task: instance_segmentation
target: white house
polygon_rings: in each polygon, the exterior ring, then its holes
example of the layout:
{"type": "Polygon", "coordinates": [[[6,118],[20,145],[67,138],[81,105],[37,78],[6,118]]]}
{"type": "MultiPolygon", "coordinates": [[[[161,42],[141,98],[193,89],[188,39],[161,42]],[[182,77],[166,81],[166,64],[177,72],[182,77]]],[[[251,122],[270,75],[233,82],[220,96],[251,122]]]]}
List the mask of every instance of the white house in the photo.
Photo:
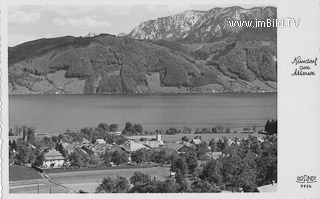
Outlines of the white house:
{"type": "Polygon", "coordinates": [[[98,144],[106,144],[105,140],[103,139],[97,139],[96,142],[98,144]]]}
{"type": "Polygon", "coordinates": [[[64,159],[60,152],[59,152],[54,149],[51,150],[45,154],[44,153],[44,157],[43,166],[46,168],[55,168],[62,167],[64,162],[64,159]]]}

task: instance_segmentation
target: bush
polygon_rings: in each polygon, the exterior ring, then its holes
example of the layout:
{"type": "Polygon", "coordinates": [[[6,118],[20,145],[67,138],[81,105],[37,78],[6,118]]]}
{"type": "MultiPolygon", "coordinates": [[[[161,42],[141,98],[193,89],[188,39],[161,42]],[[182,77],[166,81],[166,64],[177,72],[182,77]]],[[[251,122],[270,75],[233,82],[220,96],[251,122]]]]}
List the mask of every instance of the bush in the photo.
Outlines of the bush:
{"type": "Polygon", "coordinates": [[[101,184],[96,188],[96,192],[99,193],[125,193],[129,191],[130,185],[127,179],[123,177],[119,176],[118,175],[115,179],[110,177],[104,178],[103,179],[101,184]]]}

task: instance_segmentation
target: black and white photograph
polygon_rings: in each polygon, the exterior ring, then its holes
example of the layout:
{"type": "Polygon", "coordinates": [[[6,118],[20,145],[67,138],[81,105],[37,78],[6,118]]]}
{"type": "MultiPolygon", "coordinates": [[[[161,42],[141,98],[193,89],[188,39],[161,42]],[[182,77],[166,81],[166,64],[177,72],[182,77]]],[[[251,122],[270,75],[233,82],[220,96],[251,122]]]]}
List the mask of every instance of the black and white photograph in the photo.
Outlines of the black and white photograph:
{"type": "MultiPolygon", "coordinates": [[[[308,113],[312,119],[299,124],[296,120],[304,115],[303,109],[312,111],[311,104],[320,99],[319,93],[315,89],[309,105],[305,103],[311,90],[302,91],[284,79],[309,81],[309,86],[319,81],[317,64],[320,51],[319,38],[313,43],[318,49],[318,55],[293,52],[286,57],[285,31],[298,32],[306,21],[298,16],[279,13],[285,2],[265,1],[250,1],[227,3],[220,1],[185,1],[157,3],[153,1],[133,1],[78,3],[71,0],[69,4],[50,2],[23,3],[18,0],[11,4],[4,1],[5,9],[1,11],[1,24],[5,31],[1,31],[1,48],[5,49],[1,54],[2,86],[2,101],[5,97],[7,116],[2,114],[2,157],[2,173],[6,171],[2,185],[3,196],[21,197],[62,194],[95,194],[90,196],[116,196],[130,197],[130,194],[147,193],[162,197],[175,193],[181,195],[206,193],[208,197],[236,196],[240,194],[255,194],[248,196],[262,197],[266,194],[273,198],[287,195],[280,189],[288,181],[284,175],[291,175],[305,154],[310,154],[306,146],[313,146],[312,151],[316,151],[315,143],[319,142],[315,124],[320,118],[318,113],[308,113]],[[300,91],[302,100],[289,96],[300,91]],[[307,151],[293,155],[298,149],[307,151]]],[[[290,180],[298,191],[312,191],[317,195],[317,174],[314,169],[303,172],[294,173],[290,180]]],[[[320,166],[320,158],[315,158],[313,163],[320,166]]]]}

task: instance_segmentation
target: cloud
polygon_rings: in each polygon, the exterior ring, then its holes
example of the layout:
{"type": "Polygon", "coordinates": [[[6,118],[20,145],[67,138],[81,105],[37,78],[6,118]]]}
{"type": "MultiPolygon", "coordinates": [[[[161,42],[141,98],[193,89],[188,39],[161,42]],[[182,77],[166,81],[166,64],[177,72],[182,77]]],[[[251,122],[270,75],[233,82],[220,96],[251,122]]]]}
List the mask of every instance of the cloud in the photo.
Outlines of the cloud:
{"type": "Polygon", "coordinates": [[[86,13],[90,12],[95,11],[100,8],[97,6],[90,6],[86,5],[80,6],[70,6],[65,5],[61,6],[52,6],[45,8],[48,10],[55,13],[60,16],[69,16],[86,13]]]}
{"type": "Polygon", "coordinates": [[[47,38],[53,38],[55,36],[51,33],[49,33],[44,37],[47,38]]]}
{"type": "Polygon", "coordinates": [[[68,23],[67,22],[59,18],[56,18],[55,20],[54,18],[52,22],[56,25],[60,26],[64,26],[68,23]]]}
{"type": "Polygon", "coordinates": [[[17,10],[12,13],[9,14],[9,23],[13,23],[28,24],[33,24],[37,23],[40,19],[41,17],[41,13],[36,11],[29,11],[31,12],[21,11],[17,10]]]}
{"type": "Polygon", "coordinates": [[[192,6],[188,5],[174,4],[170,5],[146,5],[145,9],[152,12],[165,12],[171,14],[177,14],[187,10],[192,10],[192,6]]]}
{"type": "Polygon", "coordinates": [[[12,47],[29,41],[36,40],[37,38],[33,36],[24,35],[14,34],[9,34],[8,37],[8,46],[12,47]]]}
{"type": "Polygon", "coordinates": [[[107,27],[111,25],[112,24],[108,21],[104,20],[105,21],[100,21],[93,19],[90,17],[86,17],[84,18],[73,18],[65,19],[57,18],[53,20],[53,23],[59,26],[64,26],[68,25],[72,27],[79,28],[90,28],[107,27]]]}
{"type": "Polygon", "coordinates": [[[147,4],[146,9],[152,12],[156,12],[159,11],[159,6],[155,5],[148,5],[147,4]]]}
{"type": "Polygon", "coordinates": [[[131,12],[133,8],[133,5],[107,5],[109,6],[105,6],[103,9],[105,13],[105,14],[112,15],[129,15],[131,12]]]}
{"type": "Polygon", "coordinates": [[[178,13],[188,10],[192,10],[192,6],[188,5],[184,5],[178,4],[180,5],[167,5],[165,8],[165,9],[167,12],[178,13]]]}

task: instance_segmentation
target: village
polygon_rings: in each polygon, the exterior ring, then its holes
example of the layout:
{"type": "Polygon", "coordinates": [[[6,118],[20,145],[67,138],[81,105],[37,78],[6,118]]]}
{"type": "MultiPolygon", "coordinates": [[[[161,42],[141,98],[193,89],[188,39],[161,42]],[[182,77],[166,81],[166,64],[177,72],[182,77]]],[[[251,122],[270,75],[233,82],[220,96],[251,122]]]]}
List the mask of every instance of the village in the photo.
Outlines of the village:
{"type": "MultiPolygon", "coordinates": [[[[124,132],[108,132],[104,129],[99,127],[94,129],[85,128],[78,132],[67,132],[53,137],[41,136],[37,137],[32,128],[26,128],[23,138],[15,139],[11,139],[9,144],[10,148],[10,168],[19,165],[28,165],[45,177],[51,180],[49,177],[68,172],[70,176],[73,172],[81,171],[90,176],[90,172],[98,170],[112,172],[112,177],[120,170],[127,171],[125,177],[129,178],[133,175],[135,171],[146,171],[151,168],[157,168],[148,174],[156,180],[165,181],[172,178],[181,183],[189,184],[188,190],[201,192],[206,190],[195,188],[199,183],[208,182],[212,188],[212,192],[235,192],[252,191],[257,190],[258,185],[270,186],[274,189],[273,185],[276,180],[276,171],[268,171],[268,169],[276,169],[276,165],[272,165],[270,168],[258,167],[261,162],[269,160],[271,155],[276,162],[276,134],[271,135],[257,134],[243,134],[240,136],[233,134],[227,134],[220,136],[212,136],[210,140],[206,138],[206,134],[191,134],[181,135],[179,140],[173,140],[169,142],[162,139],[164,135],[157,133],[152,136],[124,136],[124,132]],[[216,164],[221,161],[221,164],[230,164],[226,160],[241,157],[244,162],[249,158],[256,162],[253,166],[255,170],[265,172],[267,176],[263,176],[264,179],[251,185],[246,188],[240,187],[233,187],[222,180],[224,175],[219,176],[220,180],[212,180],[218,177],[212,178],[213,173],[204,175],[205,172],[213,172],[207,170],[210,164],[216,164]],[[161,176],[157,170],[161,170],[161,176]],[[253,158],[252,153],[257,155],[253,158]]],[[[106,176],[99,176],[100,182],[106,176]]],[[[90,191],[94,190],[97,184],[95,179],[95,186],[90,191]]],[[[173,192],[180,192],[181,187],[173,192]]],[[[257,174],[255,178],[260,177],[257,174]]],[[[84,191],[80,189],[76,191],[84,191]]]]}

